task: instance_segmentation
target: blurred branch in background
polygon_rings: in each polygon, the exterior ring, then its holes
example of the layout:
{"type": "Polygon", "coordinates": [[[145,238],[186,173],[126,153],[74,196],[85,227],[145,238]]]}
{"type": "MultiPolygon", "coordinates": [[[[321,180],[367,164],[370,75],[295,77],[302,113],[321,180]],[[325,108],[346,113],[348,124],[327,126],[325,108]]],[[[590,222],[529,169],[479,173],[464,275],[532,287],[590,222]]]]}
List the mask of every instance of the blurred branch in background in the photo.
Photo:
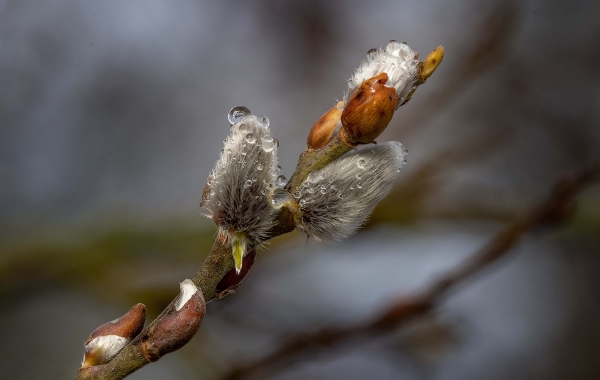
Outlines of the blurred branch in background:
{"type": "Polygon", "coordinates": [[[576,175],[567,176],[558,182],[547,199],[542,203],[504,228],[486,244],[455,269],[428,285],[420,294],[397,301],[381,313],[368,321],[343,327],[326,327],[310,333],[300,333],[291,338],[272,353],[259,360],[235,367],[219,379],[222,380],[234,380],[241,379],[260,371],[273,370],[301,357],[313,355],[320,350],[327,350],[360,336],[385,334],[414,318],[428,313],[435,309],[448,294],[473,276],[486,269],[509,252],[518,242],[522,236],[537,227],[545,225],[556,226],[572,215],[575,208],[574,199],[582,190],[596,179],[600,168],[595,166],[576,175]]]}

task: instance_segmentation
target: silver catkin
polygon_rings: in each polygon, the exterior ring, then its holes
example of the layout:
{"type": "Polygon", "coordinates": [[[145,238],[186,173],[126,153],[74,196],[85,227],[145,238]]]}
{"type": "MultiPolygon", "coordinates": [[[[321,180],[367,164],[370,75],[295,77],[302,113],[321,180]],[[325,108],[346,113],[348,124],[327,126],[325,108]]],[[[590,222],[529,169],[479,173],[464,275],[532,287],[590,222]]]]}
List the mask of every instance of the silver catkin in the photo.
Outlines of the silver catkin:
{"type": "Polygon", "coordinates": [[[219,232],[223,234],[232,233],[244,233],[249,244],[256,245],[265,239],[268,231],[272,226],[276,211],[272,206],[269,194],[278,176],[277,141],[271,135],[268,126],[268,119],[259,116],[249,115],[233,125],[224,145],[221,155],[209,177],[203,196],[202,203],[206,210],[206,214],[219,226],[219,232]]]}
{"type": "Polygon", "coordinates": [[[389,142],[383,144],[362,146],[347,153],[320,170],[312,172],[304,183],[293,192],[293,196],[298,200],[302,224],[301,228],[310,237],[318,241],[339,241],[355,233],[358,228],[363,224],[378,202],[389,193],[399,170],[404,164],[405,150],[400,142],[389,142]]]}
{"type": "Polygon", "coordinates": [[[414,51],[405,43],[401,43],[393,40],[388,43],[384,49],[372,49],[367,53],[367,58],[359,67],[348,82],[348,90],[344,96],[344,100],[347,105],[349,99],[365,80],[384,72],[388,75],[388,81],[384,84],[388,87],[393,87],[396,91],[399,97],[398,107],[403,103],[409,93],[414,87],[419,77],[419,63],[414,51]]]}

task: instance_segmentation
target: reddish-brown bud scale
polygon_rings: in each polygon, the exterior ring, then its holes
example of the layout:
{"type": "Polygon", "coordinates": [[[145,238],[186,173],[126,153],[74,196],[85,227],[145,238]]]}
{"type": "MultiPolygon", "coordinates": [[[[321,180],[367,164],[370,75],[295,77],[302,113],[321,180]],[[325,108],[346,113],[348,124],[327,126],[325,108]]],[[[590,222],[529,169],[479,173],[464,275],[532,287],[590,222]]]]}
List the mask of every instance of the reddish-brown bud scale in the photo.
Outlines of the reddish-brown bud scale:
{"type": "Polygon", "coordinates": [[[398,102],[398,96],[395,89],[384,85],[388,79],[387,73],[382,73],[365,81],[361,85],[350,98],[344,109],[341,118],[343,127],[341,131],[341,137],[344,142],[353,145],[371,143],[384,131],[392,118],[398,102]]]}
{"type": "Polygon", "coordinates": [[[217,285],[215,291],[213,298],[218,299],[222,298],[226,296],[235,292],[241,283],[249,272],[251,268],[254,263],[256,255],[256,250],[252,250],[247,254],[243,257],[242,268],[239,275],[235,269],[231,269],[222,279],[217,285]]]}
{"type": "Polygon", "coordinates": [[[142,331],[145,322],[146,312],[146,306],[140,303],[131,308],[126,314],[119,318],[102,325],[92,332],[84,344],[84,358],[82,363],[82,367],[89,367],[107,363],[130,341],[142,331]]]}
{"type": "Polygon", "coordinates": [[[341,118],[342,112],[343,102],[337,102],[339,103],[320,117],[310,130],[307,140],[307,145],[309,149],[319,149],[325,146],[330,140],[333,133],[341,118]]]}
{"type": "Polygon", "coordinates": [[[92,332],[85,344],[89,343],[90,341],[99,336],[110,335],[117,335],[128,339],[132,339],[142,331],[145,322],[146,312],[146,308],[144,304],[139,303],[132,307],[126,314],[119,318],[102,325],[92,332]]]}
{"type": "Polygon", "coordinates": [[[142,339],[141,347],[145,357],[152,362],[159,360],[161,357],[182,347],[190,341],[196,333],[200,326],[205,315],[206,310],[205,301],[201,291],[197,290],[179,310],[175,308],[170,309],[168,313],[162,317],[153,325],[142,339]]]}

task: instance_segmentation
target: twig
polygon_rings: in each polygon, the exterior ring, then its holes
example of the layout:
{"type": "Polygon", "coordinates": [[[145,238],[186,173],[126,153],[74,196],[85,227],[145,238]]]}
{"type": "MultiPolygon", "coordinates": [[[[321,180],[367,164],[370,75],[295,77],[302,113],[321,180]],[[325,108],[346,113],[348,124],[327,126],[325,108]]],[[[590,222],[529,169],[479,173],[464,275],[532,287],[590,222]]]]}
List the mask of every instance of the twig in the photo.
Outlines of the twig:
{"type": "Polygon", "coordinates": [[[369,321],[342,327],[327,327],[311,333],[298,334],[283,344],[273,353],[253,362],[234,368],[219,379],[222,380],[235,380],[240,379],[258,371],[277,366],[302,354],[309,354],[312,350],[329,348],[361,335],[370,334],[378,334],[390,330],[432,310],[451,291],[474,275],[480,272],[507,254],[523,235],[539,225],[561,222],[570,215],[575,196],[597,177],[600,167],[596,166],[577,175],[565,178],[557,183],[547,200],[507,226],[459,266],[428,286],[420,293],[397,302],[389,308],[369,321]]]}
{"type": "MultiPolygon", "coordinates": [[[[317,122],[309,134],[306,151],[301,154],[295,171],[286,187],[286,196],[280,208],[275,208],[266,193],[271,180],[268,168],[276,165],[275,142],[268,132],[268,119],[255,117],[244,107],[235,107],[229,113],[232,130],[225,144],[228,148],[215,167],[208,180],[203,195],[203,201],[220,232],[207,258],[195,277],[182,283],[182,291],[153,322],[136,336],[137,330],[128,327],[126,336],[106,332],[115,328],[115,322],[110,322],[95,331],[86,343],[86,359],[77,373],[76,380],[93,379],[120,380],[142,367],[187,344],[199,328],[205,313],[205,303],[232,293],[244,278],[254,262],[253,250],[259,242],[291,231],[296,228],[303,200],[292,199],[291,191],[299,187],[309,175],[323,169],[357,145],[372,143],[387,126],[397,107],[399,101],[404,102],[436,69],[443,58],[444,50],[440,45],[422,62],[417,61],[418,55],[405,44],[390,40],[385,50],[379,50],[375,53],[385,57],[390,66],[383,68],[369,60],[364,63],[380,71],[368,79],[355,72],[355,87],[350,97],[324,115],[324,123],[317,122]],[[255,196],[239,196],[250,180],[239,173],[260,173],[264,178],[251,188],[264,189],[255,196]],[[254,150],[257,135],[261,135],[262,148],[254,150]],[[218,190],[211,187],[219,182],[212,176],[224,178],[218,190]],[[238,213],[247,211],[256,213],[241,219],[238,213]],[[242,134],[242,127],[257,133],[242,134]],[[246,166],[247,157],[252,157],[253,161],[246,166]],[[402,71],[411,75],[398,75],[402,71]],[[183,301],[187,297],[195,302],[183,301]],[[402,62],[409,64],[405,70],[402,62]],[[398,90],[404,96],[400,100],[398,90]],[[215,195],[224,201],[213,199],[215,195]]],[[[365,160],[356,158],[361,154],[369,158],[379,184],[379,196],[385,196],[385,187],[391,185],[402,154],[400,143],[391,144],[371,149],[372,155],[362,152],[351,156],[358,168],[364,168],[365,160]]],[[[348,198],[340,192],[333,202],[330,194],[330,203],[340,207],[327,208],[327,215],[334,211],[347,216],[352,209],[345,208],[348,198]]],[[[363,196],[354,198],[351,204],[359,204],[362,210],[371,210],[381,198],[363,196]]],[[[146,312],[123,317],[127,325],[142,326],[146,312]]],[[[340,185],[353,189],[351,183],[355,178],[338,177],[340,185]]],[[[325,208],[316,207],[316,215],[325,208]]],[[[303,220],[303,227],[311,225],[303,220]]],[[[375,190],[363,192],[372,195],[375,190]]]]}

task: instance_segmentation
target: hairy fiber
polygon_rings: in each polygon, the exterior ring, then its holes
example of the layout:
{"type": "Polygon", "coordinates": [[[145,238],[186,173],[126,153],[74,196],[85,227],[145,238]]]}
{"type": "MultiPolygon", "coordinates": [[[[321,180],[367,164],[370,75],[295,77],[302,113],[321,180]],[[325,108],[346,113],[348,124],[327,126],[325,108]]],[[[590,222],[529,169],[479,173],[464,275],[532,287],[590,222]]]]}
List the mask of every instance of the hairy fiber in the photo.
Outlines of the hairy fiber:
{"type": "Polygon", "coordinates": [[[367,58],[359,67],[348,82],[349,88],[344,97],[345,104],[347,103],[350,97],[359,87],[366,80],[384,72],[388,75],[388,80],[385,85],[395,89],[399,97],[398,106],[402,104],[408,94],[414,87],[419,77],[419,62],[414,51],[405,43],[399,43],[393,40],[386,45],[385,49],[372,49],[367,53],[367,58]]]}
{"type": "Polygon", "coordinates": [[[203,205],[207,212],[207,216],[213,219],[220,229],[220,233],[227,233],[231,236],[245,236],[249,243],[258,244],[263,240],[267,232],[272,226],[276,210],[272,207],[269,193],[276,181],[279,171],[277,157],[277,148],[278,142],[270,135],[269,123],[267,118],[249,114],[231,126],[231,131],[225,142],[221,155],[209,177],[203,195],[203,205]]]}
{"type": "Polygon", "coordinates": [[[404,163],[404,157],[406,152],[400,142],[389,142],[376,145],[371,144],[361,146],[345,154],[322,169],[312,172],[304,183],[293,191],[293,195],[298,201],[302,223],[301,228],[312,238],[319,241],[334,241],[341,240],[353,234],[363,224],[378,202],[389,193],[397,174],[404,163]]]}

